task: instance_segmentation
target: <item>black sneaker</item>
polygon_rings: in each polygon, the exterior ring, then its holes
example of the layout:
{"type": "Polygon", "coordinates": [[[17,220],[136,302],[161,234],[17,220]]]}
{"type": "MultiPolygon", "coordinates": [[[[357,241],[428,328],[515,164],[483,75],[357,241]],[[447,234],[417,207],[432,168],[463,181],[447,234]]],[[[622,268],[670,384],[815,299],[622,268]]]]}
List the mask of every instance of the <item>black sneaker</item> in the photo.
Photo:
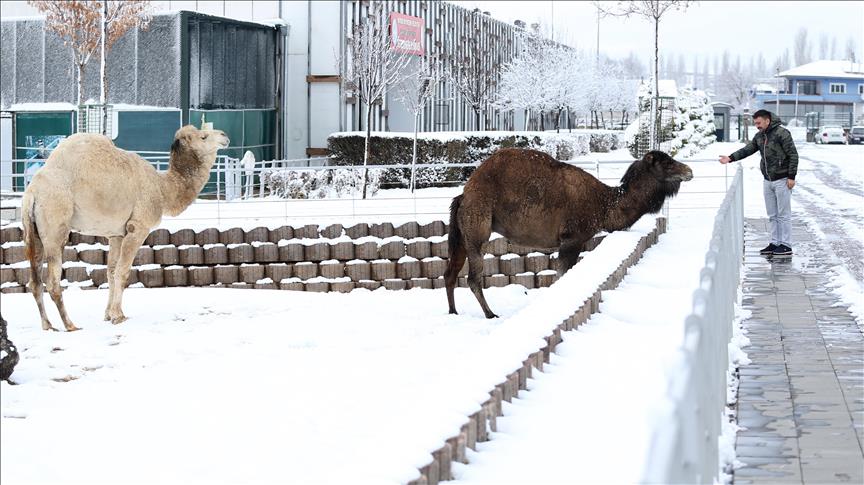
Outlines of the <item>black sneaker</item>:
{"type": "Polygon", "coordinates": [[[765,255],[772,255],[778,246],[772,243],[761,250],[760,249],[760,254],[765,255]]]}
{"type": "Polygon", "coordinates": [[[791,256],[793,253],[791,248],[785,245],[780,244],[782,245],[777,245],[772,254],[774,256],[791,256]]]}

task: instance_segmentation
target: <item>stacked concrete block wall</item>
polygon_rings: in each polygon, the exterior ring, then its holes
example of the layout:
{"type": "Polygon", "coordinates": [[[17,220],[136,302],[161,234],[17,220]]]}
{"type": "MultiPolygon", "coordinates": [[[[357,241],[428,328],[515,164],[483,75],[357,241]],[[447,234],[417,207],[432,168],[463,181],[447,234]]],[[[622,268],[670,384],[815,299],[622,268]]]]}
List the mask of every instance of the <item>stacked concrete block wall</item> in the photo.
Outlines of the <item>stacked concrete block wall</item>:
{"type": "MultiPolygon", "coordinates": [[[[128,284],[150,287],[214,286],[240,288],[347,292],[356,288],[377,289],[439,288],[444,286],[443,276],[448,264],[447,224],[441,220],[425,224],[410,222],[395,226],[389,223],[320,226],[316,225],[223,229],[209,228],[201,230],[181,229],[173,232],[163,229],[154,229],[138,251],[128,284]]],[[[528,288],[550,286],[557,277],[554,249],[530,248],[514,244],[498,236],[486,245],[483,276],[486,288],[518,283],[528,288]]],[[[107,263],[108,241],[104,238],[71,233],[63,254],[63,284],[86,289],[104,287],[107,283],[107,263]]],[[[8,226],[0,229],[0,292],[25,292],[30,275],[20,227],[8,226]]],[[[467,261],[460,272],[459,286],[467,286],[467,261]]],[[[603,237],[599,236],[586,243],[585,251],[593,249],[603,237]]]]}

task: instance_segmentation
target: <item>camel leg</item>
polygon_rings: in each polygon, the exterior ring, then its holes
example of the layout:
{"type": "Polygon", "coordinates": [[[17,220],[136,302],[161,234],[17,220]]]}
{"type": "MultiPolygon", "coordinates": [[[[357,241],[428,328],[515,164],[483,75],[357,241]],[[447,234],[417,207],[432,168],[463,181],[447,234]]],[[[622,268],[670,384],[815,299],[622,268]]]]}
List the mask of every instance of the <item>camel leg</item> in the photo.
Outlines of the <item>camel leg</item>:
{"type": "Polygon", "coordinates": [[[577,263],[584,243],[582,241],[572,240],[565,240],[559,248],[558,263],[558,267],[557,269],[559,277],[564,275],[569,269],[577,263]]]}
{"type": "Polygon", "coordinates": [[[117,324],[121,323],[127,319],[123,313],[122,308],[122,296],[128,276],[130,272],[132,263],[139,249],[149,233],[149,228],[135,222],[131,221],[126,225],[127,233],[122,239],[114,270],[114,280],[110,287],[111,295],[108,297],[111,304],[108,309],[108,313],[112,323],[117,324]]]}
{"type": "Polygon", "coordinates": [[[38,237],[33,237],[33,246],[31,249],[32,253],[29,260],[30,264],[31,272],[30,280],[28,286],[36,302],[40,314],[43,330],[58,331],[52,325],[48,319],[44,304],[43,295],[44,291],[42,277],[42,270],[44,259],[44,250],[41,241],[38,237]]]}
{"type": "Polygon", "coordinates": [[[62,320],[67,331],[73,331],[81,329],[76,327],[68,316],[62,296],[62,287],[60,283],[62,274],[62,250],[63,244],[59,246],[45,248],[47,263],[48,265],[46,283],[47,289],[59,312],[62,320]]]}
{"type": "Polygon", "coordinates": [[[121,249],[123,237],[119,236],[109,237],[109,249],[107,261],[107,279],[109,286],[109,300],[104,315],[104,321],[110,321],[111,319],[109,312],[114,298],[115,276],[115,270],[121,249]]]}
{"type": "Polygon", "coordinates": [[[458,314],[455,308],[454,289],[457,283],[459,273],[464,265],[466,257],[465,245],[463,241],[459,240],[452,254],[449,255],[448,262],[448,266],[444,276],[446,291],[450,314],[458,314]]]}
{"type": "Polygon", "coordinates": [[[460,215],[460,227],[462,231],[469,267],[468,278],[468,285],[484,312],[486,318],[495,318],[498,316],[492,312],[487,303],[483,291],[483,259],[482,244],[489,240],[492,225],[491,216],[485,215],[492,212],[479,210],[460,215]]]}

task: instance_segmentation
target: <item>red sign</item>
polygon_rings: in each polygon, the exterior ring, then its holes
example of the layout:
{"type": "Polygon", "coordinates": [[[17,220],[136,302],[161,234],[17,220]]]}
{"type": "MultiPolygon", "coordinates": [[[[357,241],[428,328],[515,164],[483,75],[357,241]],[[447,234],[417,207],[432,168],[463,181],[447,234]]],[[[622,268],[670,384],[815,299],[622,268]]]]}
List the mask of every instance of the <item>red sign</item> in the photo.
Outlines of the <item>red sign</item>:
{"type": "Polygon", "coordinates": [[[391,49],[401,53],[420,55],[424,55],[423,40],[423,32],[424,22],[422,18],[410,16],[395,12],[391,12],[390,17],[391,49]]]}

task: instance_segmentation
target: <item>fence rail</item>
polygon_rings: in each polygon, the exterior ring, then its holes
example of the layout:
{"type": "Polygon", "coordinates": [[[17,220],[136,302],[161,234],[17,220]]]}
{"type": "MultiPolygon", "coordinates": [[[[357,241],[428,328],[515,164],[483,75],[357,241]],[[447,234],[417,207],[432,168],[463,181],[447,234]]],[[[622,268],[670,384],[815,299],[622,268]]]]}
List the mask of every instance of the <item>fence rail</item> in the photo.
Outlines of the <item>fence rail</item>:
{"type": "Polygon", "coordinates": [[[700,273],[700,284],[693,296],[693,312],[686,318],[684,342],[675,358],[680,364],[668,380],[668,400],[671,404],[655,425],[655,433],[643,481],[650,483],[715,483],[719,473],[718,441],[726,402],[726,372],[729,365],[728,344],[732,336],[732,324],[743,256],[743,170],[738,166],[730,187],[716,215],[713,232],[705,258],[705,264],[700,273]]]}
{"type": "MultiPolygon", "coordinates": [[[[335,166],[326,158],[261,161],[247,163],[235,158],[219,156],[212,170],[210,179],[201,192],[199,199],[177,218],[165,218],[175,226],[187,221],[194,224],[239,225],[250,219],[266,225],[287,223],[294,220],[318,220],[334,222],[341,218],[346,222],[369,222],[387,217],[425,219],[448,217],[450,200],[458,193],[458,186],[464,184],[467,171],[476,167],[480,163],[418,164],[413,166],[420,175],[426,171],[445,172],[446,177],[436,179],[435,187],[411,191],[406,188],[382,191],[366,199],[361,198],[358,186],[337,194],[323,189],[314,194],[306,193],[298,198],[277,197],[267,182],[269,174],[282,171],[301,174],[349,173],[356,181],[364,169],[379,173],[386,171],[410,171],[412,164],[398,164],[359,166],[335,166]]],[[[683,184],[678,196],[665,206],[663,213],[668,216],[678,210],[715,210],[731,179],[728,167],[712,159],[692,159],[685,162],[694,167],[694,180],[683,184]]],[[[616,185],[632,160],[594,160],[564,162],[585,170],[608,185],[616,185]]],[[[164,152],[139,152],[159,170],[167,170],[169,154],[164,152]]],[[[12,187],[22,190],[33,176],[29,174],[0,174],[0,180],[12,178],[12,187]]]]}

